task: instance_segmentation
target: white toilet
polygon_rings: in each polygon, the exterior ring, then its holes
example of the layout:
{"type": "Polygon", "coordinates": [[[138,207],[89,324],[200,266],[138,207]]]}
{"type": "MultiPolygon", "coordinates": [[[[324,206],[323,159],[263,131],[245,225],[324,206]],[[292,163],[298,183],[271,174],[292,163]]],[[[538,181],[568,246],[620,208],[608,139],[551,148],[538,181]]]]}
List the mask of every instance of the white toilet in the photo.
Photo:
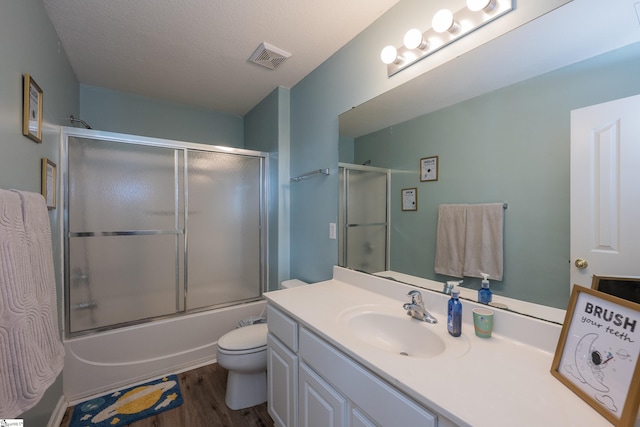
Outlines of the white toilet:
{"type": "MultiPolygon", "coordinates": [[[[233,410],[242,409],[264,403],[267,399],[267,380],[266,376],[267,360],[267,337],[268,331],[266,322],[237,328],[225,334],[217,342],[217,363],[223,368],[228,370],[227,386],[225,400],[226,405],[233,410]]],[[[285,289],[303,285],[307,283],[297,280],[289,280],[282,282],[280,288],[285,289]]]]}
{"type": "Polygon", "coordinates": [[[266,397],[267,337],[267,323],[262,323],[238,328],[225,334],[218,340],[217,351],[217,361],[220,366],[228,370],[227,385],[225,403],[232,410],[242,409],[260,404],[266,401],[266,397]]]}

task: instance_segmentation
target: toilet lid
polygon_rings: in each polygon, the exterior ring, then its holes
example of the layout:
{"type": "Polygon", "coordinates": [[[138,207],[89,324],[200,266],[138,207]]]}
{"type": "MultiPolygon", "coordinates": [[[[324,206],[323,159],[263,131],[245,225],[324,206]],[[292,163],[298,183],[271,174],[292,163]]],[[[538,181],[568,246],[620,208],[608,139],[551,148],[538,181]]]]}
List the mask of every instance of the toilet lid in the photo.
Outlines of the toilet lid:
{"type": "Polygon", "coordinates": [[[266,323],[262,323],[238,328],[223,335],[218,341],[218,346],[223,349],[230,350],[246,350],[266,346],[268,329],[266,323]]]}

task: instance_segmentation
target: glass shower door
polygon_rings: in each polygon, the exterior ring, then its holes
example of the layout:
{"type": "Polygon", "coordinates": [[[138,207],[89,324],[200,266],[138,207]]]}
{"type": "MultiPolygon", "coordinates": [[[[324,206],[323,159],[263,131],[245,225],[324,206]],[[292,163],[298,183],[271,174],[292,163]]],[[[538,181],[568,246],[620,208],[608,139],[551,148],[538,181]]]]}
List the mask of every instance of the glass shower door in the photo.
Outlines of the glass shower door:
{"type": "Polygon", "coordinates": [[[153,319],[259,299],[267,281],[266,179],[268,164],[265,153],[234,149],[232,153],[210,146],[119,135],[83,130],[82,135],[66,134],[65,207],[65,294],[66,332],[71,336],[96,330],[110,329],[153,319]]]}
{"type": "Polygon", "coordinates": [[[216,152],[188,151],[188,231],[187,258],[187,310],[254,299],[260,296],[262,255],[261,248],[261,193],[262,159],[216,152]]]}
{"type": "Polygon", "coordinates": [[[68,332],[73,333],[175,313],[183,308],[178,292],[183,282],[179,254],[184,248],[183,200],[178,190],[182,184],[183,151],[168,148],[128,144],[84,138],[68,137],[67,242],[66,246],[68,265],[66,272],[68,285],[67,322],[68,332]]]}
{"type": "Polygon", "coordinates": [[[388,193],[390,175],[388,171],[377,168],[353,165],[340,165],[340,178],[339,221],[340,225],[339,246],[339,262],[342,266],[372,273],[388,270],[389,255],[388,250],[388,218],[389,214],[388,193]]]}

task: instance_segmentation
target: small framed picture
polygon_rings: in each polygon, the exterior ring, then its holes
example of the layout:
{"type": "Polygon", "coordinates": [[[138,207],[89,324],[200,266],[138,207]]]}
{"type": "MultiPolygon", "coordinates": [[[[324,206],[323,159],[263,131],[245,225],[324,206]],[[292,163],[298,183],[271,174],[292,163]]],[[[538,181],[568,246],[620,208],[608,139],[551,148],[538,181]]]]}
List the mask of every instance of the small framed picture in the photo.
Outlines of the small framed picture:
{"type": "Polygon", "coordinates": [[[640,365],[638,361],[640,354],[640,304],[610,295],[590,288],[574,285],[569,304],[551,369],[551,374],[595,409],[614,425],[620,427],[629,427],[634,425],[640,400],[640,365]]]}
{"type": "Polygon", "coordinates": [[[417,202],[417,188],[407,188],[402,190],[402,211],[417,211],[418,207],[417,202]]]}
{"type": "Polygon", "coordinates": [[[42,176],[41,193],[45,199],[48,209],[56,209],[57,170],[56,164],[47,158],[42,158],[42,176]]]}
{"type": "Polygon", "coordinates": [[[43,102],[43,93],[41,89],[29,74],[24,74],[23,79],[23,134],[38,143],[42,143],[42,124],[43,102]]]}
{"type": "Polygon", "coordinates": [[[438,156],[429,157],[420,159],[420,181],[424,182],[427,181],[438,181],[438,156]]]}

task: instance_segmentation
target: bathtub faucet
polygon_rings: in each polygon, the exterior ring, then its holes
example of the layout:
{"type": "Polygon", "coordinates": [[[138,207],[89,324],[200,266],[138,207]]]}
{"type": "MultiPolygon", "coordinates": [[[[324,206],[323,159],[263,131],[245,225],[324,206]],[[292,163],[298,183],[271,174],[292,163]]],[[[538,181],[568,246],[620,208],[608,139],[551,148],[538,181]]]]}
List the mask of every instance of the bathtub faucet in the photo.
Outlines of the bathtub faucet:
{"type": "Polygon", "coordinates": [[[416,290],[412,290],[406,295],[411,297],[411,302],[403,305],[403,309],[407,310],[407,314],[415,319],[433,324],[437,323],[437,319],[434,317],[425,309],[421,293],[416,290]]]}

